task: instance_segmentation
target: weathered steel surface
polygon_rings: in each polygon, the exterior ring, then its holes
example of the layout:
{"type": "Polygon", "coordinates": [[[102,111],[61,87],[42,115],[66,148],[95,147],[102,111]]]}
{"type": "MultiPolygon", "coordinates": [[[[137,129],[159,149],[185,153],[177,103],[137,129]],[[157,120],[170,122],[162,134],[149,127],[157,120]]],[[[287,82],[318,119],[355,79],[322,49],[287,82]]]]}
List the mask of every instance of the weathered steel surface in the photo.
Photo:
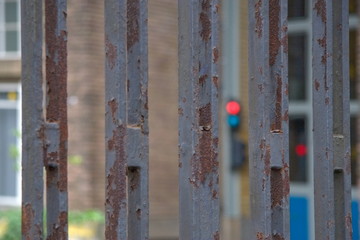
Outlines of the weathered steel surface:
{"type": "Polygon", "coordinates": [[[106,239],[148,239],[148,115],[147,93],[148,85],[147,34],[147,0],[129,0],[127,1],[105,1],[105,31],[106,53],[105,67],[106,71],[106,159],[106,178],[107,183],[106,190],[106,239]]]}
{"type": "Polygon", "coordinates": [[[180,158],[179,162],[180,214],[180,239],[192,240],[200,240],[219,239],[219,186],[218,135],[218,103],[220,38],[219,34],[220,14],[220,1],[216,0],[185,0],[179,2],[179,123],[179,144],[180,158]]]}
{"type": "Polygon", "coordinates": [[[148,239],[149,212],[148,187],[148,157],[149,147],[148,136],[149,132],[148,125],[148,42],[147,34],[148,8],[148,0],[127,0],[127,135],[127,148],[126,152],[127,156],[128,176],[128,229],[129,239],[148,239]]]}
{"type": "Polygon", "coordinates": [[[289,239],[289,171],[288,148],[288,83],[287,74],[288,70],[287,61],[287,0],[249,0],[249,104],[250,119],[249,132],[249,145],[251,193],[251,209],[253,233],[253,239],[289,239]]]}
{"type": "Polygon", "coordinates": [[[348,10],[348,0],[335,1],[329,0],[313,0],[313,7],[313,101],[314,143],[315,224],[315,231],[316,239],[352,239],[351,210],[351,169],[350,156],[349,121],[350,117],[349,108],[349,75],[348,10]]]}
{"type": "Polygon", "coordinates": [[[43,229],[43,152],[44,130],[43,112],[42,69],[42,39],[43,35],[42,26],[42,1],[32,0],[22,0],[21,7],[22,63],[22,136],[22,239],[42,239],[43,229]]]}
{"type": "Polygon", "coordinates": [[[68,222],[67,224],[68,208],[67,175],[67,140],[68,136],[67,121],[67,35],[66,22],[67,0],[50,0],[45,2],[45,19],[46,33],[45,38],[46,60],[46,117],[44,150],[45,156],[46,182],[47,230],[47,239],[68,239],[68,222]]]}

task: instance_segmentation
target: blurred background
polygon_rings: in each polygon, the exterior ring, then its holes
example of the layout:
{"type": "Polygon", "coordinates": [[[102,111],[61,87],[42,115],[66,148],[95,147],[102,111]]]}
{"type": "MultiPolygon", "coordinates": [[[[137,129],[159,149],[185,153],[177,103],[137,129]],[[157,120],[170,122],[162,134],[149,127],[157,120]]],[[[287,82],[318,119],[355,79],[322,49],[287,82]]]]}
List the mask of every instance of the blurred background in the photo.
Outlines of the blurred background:
{"type": "MultiPolygon", "coordinates": [[[[70,222],[69,231],[71,239],[103,239],[105,177],[104,126],[104,37],[103,0],[68,0],[68,106],[69,128],[69,190],[70,222]]],[[[150,0],[149,5],[149,95],[150,158],[150,240],[173,240],[178,239],[178,120],[178,70],[177,55],[178,46],[177,13],[177,0],[150,0]]],[[[247,0],[222,0],[222,75],[221,79],[222,89],[220,110],[221,142],[221,210],[222,216],[221,231],[222,239],[229,240],[237,239],[248,240],[250,213],[247,147],[248,129],[248,90],[247,0]],[[242,107],[235,127],[226,110],[226,104],[233,99],[242,107]]],[[[311,27],[311,0],[289,0],[289,93],[290,101],[289,118],[290,124],[291,240],[314,240],[313,195],[312,118],[311,27]]],[[[21,130],[21,71],[20,32],[20,0],[0,0],[0,239],[20,239],[21,171],[20,157],[21,130]]],[[[360,55],[359,20],[360,5],[357,0],[350,0],[350,39],[351,129],[353,201],[353,239],[359,239],[357,191],[360,127],[358,101],[360,94],[358,63],[360,55]]]]}

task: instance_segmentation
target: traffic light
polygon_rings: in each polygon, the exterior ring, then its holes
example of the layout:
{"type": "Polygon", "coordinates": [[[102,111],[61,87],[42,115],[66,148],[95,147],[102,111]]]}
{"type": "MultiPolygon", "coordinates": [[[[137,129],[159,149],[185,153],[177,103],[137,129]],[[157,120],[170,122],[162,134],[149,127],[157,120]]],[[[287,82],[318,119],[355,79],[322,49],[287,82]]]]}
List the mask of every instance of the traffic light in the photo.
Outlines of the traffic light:
{"type": "Polygon", "coordinates": [[[227,102],[225,107],[227,115],[227,125],[229,126],[230,130],[230,141],[229,141],[231,152],[230,151],[231,157],[231,168],[232,170],[236,170],[240,168],[243,164],[245,160],[245,145],[242,140],[238,138],[237,130],[239,129],[241,122],[240,114],[241,110],[241,106],[239,102],[235,100],[231,100],[227,102]]]}
{"type": "Polygon", "coordinates": [[[227,118],[227,122],[230,128],[233,130],[237,129],[240,125],[241,121],[240,116],[241,107],[239,102],[234,100],[231,100],[227,102],[226,106],[227,118]]]}

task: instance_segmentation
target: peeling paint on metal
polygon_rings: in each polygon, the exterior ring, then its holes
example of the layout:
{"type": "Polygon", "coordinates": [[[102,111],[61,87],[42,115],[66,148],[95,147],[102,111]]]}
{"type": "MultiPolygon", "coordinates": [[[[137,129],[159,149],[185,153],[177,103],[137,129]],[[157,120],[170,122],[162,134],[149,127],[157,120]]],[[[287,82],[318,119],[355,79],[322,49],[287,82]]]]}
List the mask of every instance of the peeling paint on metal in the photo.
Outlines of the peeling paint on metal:
{"type": "Polygon", "coordinates": [[[111,43],[108,37],[106,37],[105,40],[105,51],[107,63],[110,69],[113,69],[115,67],[117,56],[117,47],[111,43]]]}
{"type": "Polygon", "coordinates": [[[280,0],[270,0],[269,3],[269,30],[270,34],[269,41],[269,50],[270,54],[269,59],[270,66],[274,65],[281,46],[281,42],[279,38],[280,28],[279,26],[280,22],[280,0]]]}
{"type": "Polygon", "coordinates": [[[255,5],[255,18],[256,20],[255,31],[257,34],[258,38],[260,38],[262,37],[263,19],[261,11],[262,5],[262,0],[258,0],[255,5]]]}
{"type": "Polygon", "coordinates": [[[323,23],[326,23],[327,19],[326,14],[326,4],[325,0],[318,0],[315,4],[315,9],[318,15],[321,16],[321,19],[323,23]]]}
{"type": "Polygon", "coordinates": [[[127,48],[130,49],[135,43],[139,42],[139,34],[140,36],[139,29],[139,23],[140,5],[140,0],[128,0],[127,3],[127,48]]]}

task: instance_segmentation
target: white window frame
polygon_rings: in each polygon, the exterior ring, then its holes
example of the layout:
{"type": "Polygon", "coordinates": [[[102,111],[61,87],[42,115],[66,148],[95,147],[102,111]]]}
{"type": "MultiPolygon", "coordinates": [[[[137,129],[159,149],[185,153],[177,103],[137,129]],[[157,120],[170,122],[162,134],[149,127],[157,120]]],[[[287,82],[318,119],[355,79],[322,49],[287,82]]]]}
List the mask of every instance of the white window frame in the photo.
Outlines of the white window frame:
{"type": "Polygon", "coordinates": [[[0,0],[0,59],[19,59],[21,54],[21,29],[20,8],[20,0],[0,0]],[[17,7],[18,21],[15,23],[8,23],[8,25],[5,21],[5,2],[17,2],[18,4],[17,3],[18,9],[17,7]],[[18,50],[16,51],[11,51],[11,52],[6,50],[6,30],[14,30],[18,32],[18,37],[17,42],[18,50]]]}
{"type": "MultiPolygon", "coordinates": [[[[0,83],[0,92],[17,92],[19,98],[15,101],[6,100],[0,99],[0,109],[13,109],[17,110],[17,127],[21,132],[21,87],[20,83],[0,83]]],[[[0,195],[0,206],[20,206],[21,202],[21,169],[19,169],[16,174],[17,180],[16,192],[16,196],[15,197],[3,196],[0,195]]],[[[21,149],[21,141],[20,137],[19,139],[18,137],[17,142],[18,149],[21,149]]],[[[18,163],[21,164],[21,150],[19,152],[19,156],[18,163]]]]}

